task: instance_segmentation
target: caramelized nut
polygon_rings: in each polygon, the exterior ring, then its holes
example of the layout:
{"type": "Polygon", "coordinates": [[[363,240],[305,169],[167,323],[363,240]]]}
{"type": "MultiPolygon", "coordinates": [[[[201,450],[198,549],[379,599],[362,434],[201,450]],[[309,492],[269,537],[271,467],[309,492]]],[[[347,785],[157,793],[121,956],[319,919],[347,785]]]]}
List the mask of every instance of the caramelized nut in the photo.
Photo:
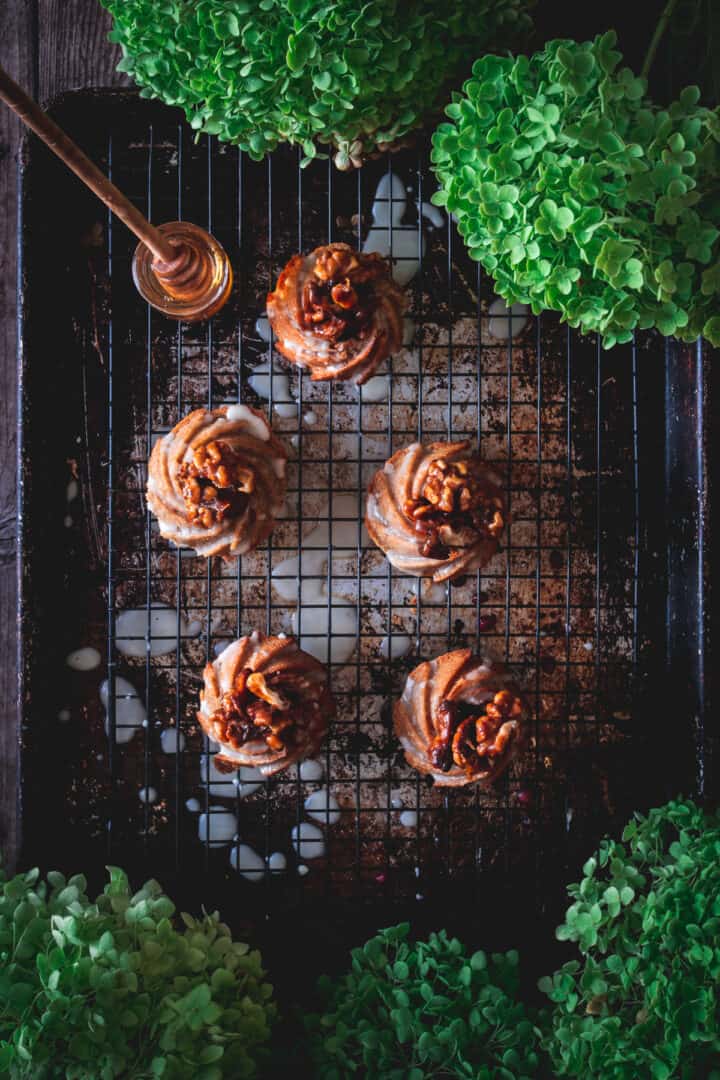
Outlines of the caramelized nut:
{"type": "Polygon", "coordinates": [[[458,532],[496,538],[505,526],[503,499],[493,492],[493,486],[484,478],[484,467],[475,455],[465,458],[450,460],[440,457],[430,460],[418,497],[407,501],[404,507],[405,516],[415,524],[415,531],[427,534],[420,547],[420,554],[427,557],[446,559],[459,557],[463,547],[447,547],[441,530],[446,526],[449,532],[458,532]]]}
{"type": "Polygon", "coordinates": [[[511,705],[514,699],[510,691],[505,689],[496,693],[493,700],[494,704],[504,711],[507,711],[511,705]]]}
{"type": "Polygon", "coordinates": [[[349,278],[345,277],[344,281],[333,286],[330,291],[331,298],[336,305],[344,309],[350,309],[356,307],[358,303],[358,299],[357,294],[351,285],[349,278]]]}
{"type": "Polygon", "coordinates": [[[429,747],[429,755],[433,765],[446,773],[453,763],[470,774],[485,772],[489,769],[486,759],[497,757],[507,752],[507,747],[516,735],[516,724],[510,717],[518,716],[522,709],[521,699],[509,690],[501,690],[485,705],[483,715],[478,715],[479,709],[461,701],[441,701],[436,714],[434,724],[436,734],[429,747]]]}
{"type": "Polygon", "coordinates": [[[256,672],[247,677],[247,687],[255,696],[260,698],[274,708],[281,710],[287,710],[290,706],[288,699],[268,686],[264,675],[256,672]]]}
{"type": "Polygon", "coordinates": [[[235,485],[240,492],[249,494],[254,490],[255,478],[253,471],[251,469],[237,466],[235,472],[236,476],[235,485]]]}

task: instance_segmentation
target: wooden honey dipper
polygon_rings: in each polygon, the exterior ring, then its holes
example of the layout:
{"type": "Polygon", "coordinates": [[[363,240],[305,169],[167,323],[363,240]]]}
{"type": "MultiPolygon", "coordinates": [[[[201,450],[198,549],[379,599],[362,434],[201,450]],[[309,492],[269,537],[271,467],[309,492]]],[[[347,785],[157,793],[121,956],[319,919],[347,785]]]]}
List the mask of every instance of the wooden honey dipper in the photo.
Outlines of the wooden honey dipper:
{"type": "Polygon", "coordinates": [[[131,202],[48,115],[0,66],[0,97],[16,114],[140,240],[133,259],[133,277],[140,292],[151,305],[171,316],[186,321],[195,321],[211,317],[226,302],[232,286],[232,273],[228,257],[217,240],[204,230],[188,222],[174,222],[158,226],[152,225],[131,202]]]}

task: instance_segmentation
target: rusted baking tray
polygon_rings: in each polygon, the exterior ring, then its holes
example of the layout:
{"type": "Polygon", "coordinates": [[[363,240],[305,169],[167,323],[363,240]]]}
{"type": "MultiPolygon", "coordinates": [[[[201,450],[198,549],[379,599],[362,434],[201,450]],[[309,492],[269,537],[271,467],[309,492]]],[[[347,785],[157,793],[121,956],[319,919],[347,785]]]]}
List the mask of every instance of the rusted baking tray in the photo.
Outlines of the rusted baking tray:
{"type": "Polygon", "coordinates": [[[252,923],[270,954],[291,949],[313,968],[376,925],[407,916],[420,928],[442,923],[497,946],[536,941],[538,919],[556,920],[563,887],[597,836],[631,812],[677,792],[710,790],[712,754],[705,718],[706,495],[704,405],[708,357],[650,334],[609,352],[548,318],[511,321],[488,314],[493,284],[468,258],[451,222],[424,207],[434,189],[426,142],[347,176],[321,161],[301,172],[297,152],[285,148],[260,165],[210,138],[197,141],[175,113],[126,94],[78,92],[56,102],[54,116],[155,222],[185,218],[211,228],[231,255],[237,278],[230,303],[210,324],[178,326],[143,305],[129,279],[132,238],[35,142],[27,148],[22,177],[22,401],[23,861],[97,872],[110,862],[159,878],[184,906],[219,908],[234,925],[252,923]],[[341,804],[340,821],[325,828],[325,856],[298,860],[290,836],[317,784],[293,770],[254,788],[210,787],[205,746],[194,719],[202,668],[219,643],[252,629],[290,632],[300,590],[274,589],[270,573],[330,518],[321,546],[306,629],[336,659],[329,673],[340,711],[319,758],[326,784],[341,804]],[[362,242],[370,228],[383,229],[412,271],[407,345],[392,361],[391,380],[363,399],[353,386],[275,378],[270,402],[259,396],[256,367],[269,359],[261,321],[266,294],[289,255],[331,240],[362,242]],[[143,501],[145,463],[154,439],[194,406],[240,400],[267,408],[290,453],[287,513],[265,548],[234,563],[211,562],[171,548],[158,534],[143,501]],[[443,593],[394,572],[360,529],[368,477],[392,451],[416,438],[469,437],[506,475],[512,518],[503,550],[485,569],[443,593]],[[391,728],[391,702],[416,662],[465,643],[511,664],[533,704],[532,736],[508,776],[491,789],[435,790],[406,766],[391,728]],[[250,881],[230,865],[234,844],[214,847],[199,837],[199,813],[210,804],[238,816],[237,836],[262,858],[282,852],[287,869],[250,881]],[[100,683],[126,679],[108,708],[110,730],[148,718],[125,742],[108,737],[100,683]],[[101,663],[87,672],[67,667],[68,653],[96,648],[101,663]],[[145,648],[156,618],[167,621],[160,656],[145,648]],[[169,729],[182,732],[183,749],[171,754],[169,729]],[[153,788],[156,801],[141,801],[140,790],[153,788]]]}

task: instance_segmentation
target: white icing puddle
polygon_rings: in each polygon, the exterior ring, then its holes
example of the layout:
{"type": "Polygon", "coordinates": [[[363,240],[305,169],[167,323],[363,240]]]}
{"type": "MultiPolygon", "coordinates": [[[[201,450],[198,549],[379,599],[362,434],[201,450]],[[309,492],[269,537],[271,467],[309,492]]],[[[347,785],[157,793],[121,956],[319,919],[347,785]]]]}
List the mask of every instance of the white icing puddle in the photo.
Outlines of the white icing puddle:
{"type": "Polygon", "coordinates": [[[218,769],[212,754],[202,754],[200,761],[200,782],[208,791],[210,795],[220,798],[231,799],[237,794],[241,797],[246,797],[262,786],[265,779],[258,769],[248,766],[240,766],[237,772],[225,773],[218,769]]]}
{"type": "Polygon", "coordinates": [[[237,789],[239,797],[245,797],[253,793],[261,787],[265,780],[264,776],[257,768],[249,766],[240,766],[237,779],[237,789]]]}
{"type": "Polygon", "coordinates": [[[316,413],[311,410],[303,415],[303,420],[306,425],[312,426],[316,423],[318,418],[316,413]]]}
{"type": "Polygon", "coordinates": [[[192,813],[199,813],[201,809],[201,804],[197,798],[190,798],[186,800],[185,805],[188,811],[192,813]]]}
{"type": "Polygon", "coordinates": [[[304,592],[302,606],[294,611],[291,620],[293,634],[298,638],[301,648],[318,659],[322,663],[342,664],[347,662],[354,652],[357,642],[357,608],[331,595],[329,604],[324,596],[319,596],[318,601],[322,606],[316,607],[304,606],[307,602],[304,592]]]}
{"type": "Polygon", "coordinates": [[[340,820],[340,808],[336,798],[324,787],[308,796],[304,805],[309,817],[323,824],[334,825],[340,820]]]}
{"type": "Polygon", "coordinates": [[[210,807],[208,812],[201,813],[198,820],[198,835],[201,842],[207,843],[212,847],[216,847],[231,843],[237,832],[238,823],[235,815],[227,811],[214,807],[210,807]]]}
{"type": "MultiPolygon", "coordinates": [[[[291,392],[288,374],[274,357],[269,356],[267,360],[255,367],[248,379],[248,384],[257,395],[268,401],[272,398],[274,411],[278,416],[286,418],[297,416],[297,404],[291,392]]],[[[255,321],[256,332],[264,343],[270,344],[272,337],[268,318],[264,313],[255,321]]]]}
{"type": "Polygon", "coordinates": [[[491,337],[500,340],[514,339],[522,333],[528,325],[530,320],[530,309],[528,305],[517,303],[508,308],[504,300],[498,296],[489,306],[488,311],[490,317],[488,323],[488,332],[491,337]]]}
{"type": "MultiPolygon", "coordinates": [[[[403,225],[402,220],[408,209],[408,194],[400,177],[389,171],[379,181],[372,207],[372,223],[362,247],[362,252],[375,252],[393,259],[393,276],[400,286],[407,285],[418,272],[421,258],[425,253],[427,243],[425,233],[421,229],[419,245],[417,225],[403,225]]],[[[444,225],[444,216],[441,211],[427,203],[422,203],[418,208],[421,219],[429,221],[431,225],[438,227],[444,225]]]]}
{"type": "Polygon", "coordinates": [[[309,867],[301,863],[297,868],[297,872],[299,876],[306,876],[309,872],[309,867]]]}
{"type": "Polygon", "coordinates": [[[404,656],[411,650],[413,642],[409,636],[402,634],[394,634],[382,639],[379,646],[379,652],[382,657],[386,659],[398,659],[404,656]]]}
{"type": "Polygon", "coordinates": [[[390,375],[381,375],[372,377],[364,384],[360,388],[360,398],[363,403],[377,403],[387,400],[389,393],[389,389],[390,375]]]}
{"type": "MultiPolygon", "coordinates": [[[[322,662],[345,663],[355,650],[357,639],[357,606],[332,591],[328,594],[327,569],[331,543],[333,561],[357,557],[359,524],[357,496],[351,495],[337,495],[332,502],[333,521],[321,520],[301,542],[301,556],[293,556],[277,564],[272,571],[272,584],[278,595],[289,603],[300,604],[293,612],[291,619],[292,629],[302,648],[322,662]]],[[[360,525],[360,544],[368,543],[364,527],[360,525]]],[[[326,507],[320,517],[326,518],[329,511],[326,507]]]]}
{"type": "Polygon", "coordinates": [[[324,776],[324,769],[322,763],[313,759],[306,759],[300,763],[299,769],[300,779],[304,781],[319,781],[324,776]]]}
{"type": "Polygon", "coordinates": [[[211,796],[229,799],[235,796],[236,778],[235,773],[225,773],[216,768],[213,754],[202,754],[200,761],[200,782],[208,791],[211,796]]]}
{"type": "Polygon", "coordinates": [[[299,857],[308,860],[325,856],[325,841],[323,832],[318,826],[309,822],[303,822],[292,827],[291,835],[293,845],[299,857]]]}
{"type": "Polygon", "coordinates": [[[287,860],[285,854],[281,852],[273,852],[268,859],[268,868],[271,873],[281,873],[285,871],[287,864],[287,860]]]}
{"type": "Polygon", "coordinates": [[[241,843],[230,850],[230,864],[242,877],[253,882],[259,882],[264,878],[266,869],[264,860],[253,848],[246,844],[241,843]]]}
{"type": "Polygon", "coordinates": [[[291,392],[288,374],[281,368],[277,362],[273,360],[264,362],[254,368],[252,373],[247,380],[249,385],[257,395],[268,401],[272,398],[274,412],[279,416],[284,418],[296,416],[298,406],[291,392]]]}
{"type": "Polygon", "coordinates": [[[405,810],[400,815],[399,820],[402,827],[407,828],[413,828],[417,826],[418,817],[416,812],[411,810],[405,810]]]}
{"type": "MultiPolygon", "coordinates": [[[[114,690],[113,694],[115,709],[115,742],[121,744],[129,742],[137,730],[146,724],[146,708],[131,683],[123,677],[117,676],[114,680],[114,690]]],[[[105,722],[105,731],[109,737],[110,731],[108,708],[110,696],[110,685],[109,680],[105,680],[100,684],[99,693],[101,702],[106,711],[105,722]]]]}
{"type": "Polygon", "coordinates": [[[96,669],[101,664],[101,654],[97,649],[88,646],[80,648],[71,652],[66,658],[66,665],[73,670],[80,672],[86,672],[96,669]]]}
{"type": "Polygon", "coordinates": [[[427,220],[433,227],[438,229],[444,227],[446,223],[446,219],[440,208],[429,202],[422,202],[420,206],[420,211],[421,217],[427,220]]]}
{"type": "Polygon", "coordinates": [[[152,804],[156,802],[158,797],[158,791],[153,787],[144,787],[139,790],[138,795],[140,802],[147,804],[152,804]]]}
{"type": "Polygon", "coordinates": [[[178,627],[178,612],[167,605],[159,603],[152,603],[149,621],[146,609],[133,609],[120,612],[115,619],[115,637],[118,650],[125,655],[133,657],[158,656],[166,655],[175,651],[178,645],[178,628],[180,638],[192,638],[198,636],[203,626],[198,620],[187,621],[184,616],[180,615],[178,627]]]}
{"type": "Polygon", "coordinates": [[[426,580],[418,583],[418,591],[422,603],[433,604],[442,604],[446,603],[447,597],[447,586],[440,583],[433,583],[426,580]]]}
{"type": "Polygon", "coordinates": [[[185,738],[183,733],[174,727],[164,729],[161,734],[160,739],[162,752],[169,755],[173,755],[183,751],[185,744],[185,738]]]}

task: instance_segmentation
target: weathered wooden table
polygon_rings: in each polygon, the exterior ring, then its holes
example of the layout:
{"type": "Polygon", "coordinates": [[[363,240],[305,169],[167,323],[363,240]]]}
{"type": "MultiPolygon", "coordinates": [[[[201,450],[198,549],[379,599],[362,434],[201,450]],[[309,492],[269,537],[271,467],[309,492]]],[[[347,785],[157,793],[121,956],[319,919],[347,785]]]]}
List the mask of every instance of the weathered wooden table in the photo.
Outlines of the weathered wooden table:
{"type": "MultiPolygon", "coordinates": [[[[4,107],[0,111],[0,851],[6,864],[13,861],[19,838],[17,733],[17,599],[15,549],[16,495],[16,400],[17,380],[16,299],[17,277],[17,162],[22,133],[20,124],[4,107]]],[[[5,0],[0,6],[0,63],[36,98],[45,103],[62,91],[79,86],[122,85],[127,79],[115,71],[119,51],[106,40],[110,19],[96,0],[5,0]]]]}

